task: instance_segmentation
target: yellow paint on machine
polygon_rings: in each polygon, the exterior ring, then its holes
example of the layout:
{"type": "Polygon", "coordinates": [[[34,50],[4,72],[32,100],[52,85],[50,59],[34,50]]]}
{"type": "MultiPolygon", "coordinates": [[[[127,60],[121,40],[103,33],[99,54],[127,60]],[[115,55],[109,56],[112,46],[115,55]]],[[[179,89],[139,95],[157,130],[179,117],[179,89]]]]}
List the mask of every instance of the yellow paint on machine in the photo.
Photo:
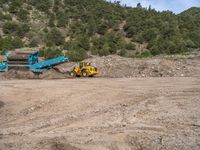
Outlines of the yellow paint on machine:
{"type": "Polygon", "coordinates": [[[98,72],[97,68],[91,65],[91,63],[85,62],[81,62],[79,63],[78,63],[72,67],[69,73],[70,76],[73,77],[92,77],[98,74],[98,72]]]}

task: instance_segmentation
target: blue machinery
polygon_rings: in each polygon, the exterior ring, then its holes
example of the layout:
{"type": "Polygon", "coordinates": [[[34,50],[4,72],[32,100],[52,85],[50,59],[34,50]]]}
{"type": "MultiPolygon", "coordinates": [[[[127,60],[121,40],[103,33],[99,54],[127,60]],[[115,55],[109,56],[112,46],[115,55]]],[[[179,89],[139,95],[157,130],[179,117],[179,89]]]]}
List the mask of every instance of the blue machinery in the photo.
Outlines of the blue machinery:
{"type": "Polygon", "coordinates": [[[2,63],[0,63],[0,72],[5,72],[9,70],[10,68],[15,67],[23,67],[27,68],[31,71],[37,73],[41,73],[57,65],[62,63],[70,61],[69,60],[69,59],[63,56],[61,56],[54,58],[42,61],[39,61],[38,58],[38,52],[19,52],[13,51],[15,52],[10,52],[6,53],[6,56],[2,63]]]}

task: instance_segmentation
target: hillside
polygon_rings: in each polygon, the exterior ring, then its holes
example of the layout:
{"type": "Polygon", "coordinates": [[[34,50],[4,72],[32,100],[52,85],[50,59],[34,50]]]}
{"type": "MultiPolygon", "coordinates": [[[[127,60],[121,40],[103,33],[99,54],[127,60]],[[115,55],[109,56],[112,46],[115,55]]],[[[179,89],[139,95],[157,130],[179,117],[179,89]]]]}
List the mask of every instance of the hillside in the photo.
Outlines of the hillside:
{"type": "Polygon", "coordinates": [[[144,57],[152,55],[184,53],[196,49],[200,48],[200,15],[194,15],[200,13],[200,8],[192,8],[178,15],[176,15],[168,11],[162,12],[158,12],[151,8],[143,8],[140,6],[133,8],[122,6],[118,3],[110,3],[103,0],[18,0],[0,0],[0,35],[0,50],[2,54],[7,50],[24,47],[42,47],[40,55],[47,57],[52,57],[56,55],[60,55],[64,50],[69,50],[65,53],[74,60],[80,60],[87,57],[87,54],[99,55],[102,56],[112,54],[118,54],[122,56],[135,57],[144,57]]]}
{"type": "MultiPolygon", "coordinates": [[[[180,15],[184,16],[182,15],[186,15],[191,17],[199,17],[200,13],[200,8],[198,7],[193,7],[185,11],[180,14],[180,15]]],[[[198,18],[196,18],[196,19],[197,19],[198,18]]]]}

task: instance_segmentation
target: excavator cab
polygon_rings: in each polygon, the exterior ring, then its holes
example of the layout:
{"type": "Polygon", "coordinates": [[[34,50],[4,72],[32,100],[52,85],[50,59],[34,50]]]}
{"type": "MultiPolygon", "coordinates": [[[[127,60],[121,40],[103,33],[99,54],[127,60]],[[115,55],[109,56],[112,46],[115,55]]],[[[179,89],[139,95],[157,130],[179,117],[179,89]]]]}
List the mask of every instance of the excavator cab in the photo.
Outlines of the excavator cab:
{"type": "Polygon", "coordinates": [[[98,74],[97,68],[91,65],[93,64],[86,62],[80,62],[73,66],[69,74],[71,77],[93,77],[93,76],[98,74]]]}

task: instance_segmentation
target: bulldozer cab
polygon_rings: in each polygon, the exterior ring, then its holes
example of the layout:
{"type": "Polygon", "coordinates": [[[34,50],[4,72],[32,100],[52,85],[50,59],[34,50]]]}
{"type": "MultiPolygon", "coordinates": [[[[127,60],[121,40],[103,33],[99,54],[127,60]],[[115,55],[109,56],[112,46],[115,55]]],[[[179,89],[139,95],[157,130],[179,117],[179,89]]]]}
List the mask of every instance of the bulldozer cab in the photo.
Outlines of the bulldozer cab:
{"type": "Polygon", "coordinates": [[[79,63],[80,70],[82,67],[83,69],[84,63],[79,63]]]}
{"type": "Polygon", "coordinates": [[[91,66],[91,63],[84,62],[80,62],[79,65],[80,69],[84,68],[85,67],[91,66]]]}

